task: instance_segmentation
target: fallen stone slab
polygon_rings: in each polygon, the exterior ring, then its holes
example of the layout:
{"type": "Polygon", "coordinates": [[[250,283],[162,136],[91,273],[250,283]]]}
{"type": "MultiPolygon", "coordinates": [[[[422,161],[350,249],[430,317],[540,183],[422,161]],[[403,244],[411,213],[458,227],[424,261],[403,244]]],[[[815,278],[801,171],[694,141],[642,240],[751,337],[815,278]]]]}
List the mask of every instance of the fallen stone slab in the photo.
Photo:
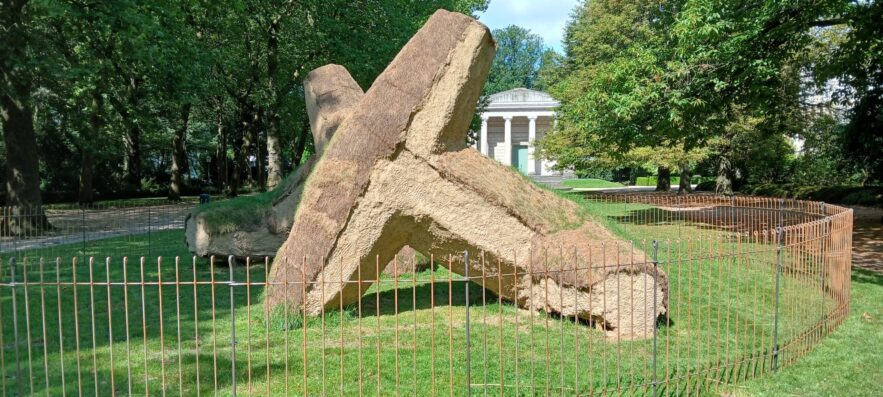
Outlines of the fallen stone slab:
{"type": "MultiPolygon", "coordinates": [[[[416,33],[340,125],[306,181],[290,234],[275,257],[265,304],[315,314],[357,302],[378,277],[378,272],[405,244],[421,252],[458,258],[467,250],[475,258],[468,265],[469,278],[521,307],[594,321],[612,337],[624,339],[651,337],[658,317],[667,311],[667,278],[644,253],[594,222],[574,203],[535,186],[522,175],[486,157],[466,145],[465,135],[496,49],[487,27],[467,16],[440,10],[416,33]]],[[[465,260],[446,261],[452,272],[467,275],[465,260]]]]}

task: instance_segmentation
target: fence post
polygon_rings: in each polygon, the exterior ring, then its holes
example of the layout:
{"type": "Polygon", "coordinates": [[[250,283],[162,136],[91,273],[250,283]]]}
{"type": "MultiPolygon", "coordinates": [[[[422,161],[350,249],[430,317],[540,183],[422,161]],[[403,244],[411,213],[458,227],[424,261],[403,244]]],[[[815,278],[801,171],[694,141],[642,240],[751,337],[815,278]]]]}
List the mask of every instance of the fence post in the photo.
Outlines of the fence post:
{"type": "Polygon", "coordinates": [[[784,197],[779,199],[779,217],[777,226],[779,227],[783,227],[784,225],[784,209],[785,199],[784,197]]]}
{"type": "Polygon", "coordinates": [[[11,278],[10,284],[12,295],[13,332],[15,349],[16,373],[16,394],[21,395],[21,381],[22,375],[20,354],[19,347],[19,335],[18,328],[16,286],[16,257],[10,258],[11,278]]]}
{"type": "Polygon", "coordinates": [[[464,258],[465,270],[464,274],[465,280],[465,331],[466,357],[466,388],[467,396],[471,396],[471,366],[470,315],[470,299],[469,295],[470,291],[469,264],[469,256],[468,251],[464,251],[464,258]]]}
{"type": "MultiPolygon", "coordinates": [[[[151,229],[152,225],[151,216],[151,208],[148,204],[147,209],[147,223],[148,221],[147,228],[147,256],[150,256],[151,246],[151,229]]],[[[230,262],[231,266],[231,278],[232,276],[232,262],[230,262]]],[[[232,278],[231,281],[232,283],[232,278]]]]}
{"type": "Polygon", "coordinates": [[[779,309],[780,291],[780,284],[781,274],[783,270],[784,240],[784,228],[780,226],[776,228],[777,240],[777,258],[775,278],[775,291],[774,314],[774,320],[772,360],[772,368],[775,372],[778,368],[778,357],[779,353],[778,336],[779,309]]]}
{"type": "MultiPolygon", "coordinates": [[[[652,257],[654,269],[653,304],[654,322],[657,309],[657,297],[658,275],[658,240],[652,240],[652,257]]],[[[653,379],[652,383],[653,395],[654,397],[658,395],[657,359],[657,329],[654,323],[653,328],[653,355],[652,359],[653,371],[653,379]]]]}
{"type": "Polygon", "coordinates": [[[235,315],[234,281],[234,269],[235,259],[233,255],[228,256],[230,295],[230,306],[231,328],[231,370],[232,374],[231,381],[231,388],[232,396],[236,397],[236,341],[235,326],[236,322],[235,315]]]}
{"type": "Polygon", "coordinates": [[[85,212],[86,208],[81,205],[81,220],[82,244],[82,260],[85,261],[87,245],[87,239],[85,223],[85,212]]]}

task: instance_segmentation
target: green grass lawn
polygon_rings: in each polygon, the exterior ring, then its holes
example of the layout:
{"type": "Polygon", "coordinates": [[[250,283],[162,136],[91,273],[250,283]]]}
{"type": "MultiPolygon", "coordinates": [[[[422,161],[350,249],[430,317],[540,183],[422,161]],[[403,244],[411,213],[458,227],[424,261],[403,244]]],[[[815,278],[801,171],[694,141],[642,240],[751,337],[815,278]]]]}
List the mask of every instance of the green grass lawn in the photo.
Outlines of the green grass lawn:
{"type": "MultiPolygon", "coordinates": [[[[230,280],[230,268],[190,260],[180,230],[152,233],[152,255],[163,255],[163,262],[113,259],[109,264],[63,261],[57,270],[54,262],[19,264],[15,280],[39,281],[42,276],[48,285],[15,286],[15,306],[11,287],[0,288],[0,365],[3,389],[10,395],[35,393],[108,394],[112,386],[119,394],[159,395],[162,389],[173,395],[209,394],[217,387],[221,395],[233,394],[234,364],[237,392],[284,394],[388,394],[465,393],[465,283],[442,267],[395,279],[384,276],[357,305],[329,312],[320,318],[265,312],[260,302],[263,288],[240,285],[232,288],[226,285],[192,284],[187,281],[230,280]],[[55,281],[69,282],[78,281],[147,282],[143,285],[56,286],[55,281]],[[177,278],[186,284],[161,284],[177,278]],[[176,266],[174,256],[188,257],[176,266]]],[[[619,235],[626,236],[648,251],[650,237],[665,236],[658,254],[671,284],[669,320],[658,328],[658,379],[684,377],[668,393],[684,393],[697,386],[697,372],[720,381],[749,378],[769,370],[773,312],[770,305],[773,275],[770,252],[740,260],[684,259],[684,253],[705,250],[744,250],[769,248],[734,244],[722,233],[679,224],[634,224],[635,216],[651,219],[657,209],[639,204],[589,204],[581,202],[619,235]],[[740,365],[717,369],[722,359],[738,360],[740,365]]],[[[474,392],[484,392],[509,395],[571,395],[606,389],[631,394],[650,391],[642,387],[652,380],[652,341],[609,342],[600,331],[579,322],[521,310],[472,284],[470,299],[471,378],[474,392]]],[[[845,389],[848,395],[879,395],[881,326],[882,278],[858,271],[854,275],[852,310],[848,319],[812,353],[774,374],[734,385],[711,387],[710,395],[839,395],[845,389]]],[[[785,344],[817,319],[833,303],[822,294],[812,293],[807,280],[783,276],[778,338],[785,344]]],[[[119,252],[137,238],[107,239],[88,245],[86,255],[119,252]]],[[[237,282],[265,280],[265,265],[235,266],[231,276],[237,282]]],[[[82,256],[81,246],[72,245],[66,257],[82,256]]],[[[4,260],[2,280],[11,280],[10,268],[4,260]]]]}
{"type": "Polygon", "coordinates": [[[573,179],[565,180],[561,183],[565,186],[573,188],[610,188],[623,187],[622,183],[608,181],[600,179],[592,178],[586,179],[573,179]]]}

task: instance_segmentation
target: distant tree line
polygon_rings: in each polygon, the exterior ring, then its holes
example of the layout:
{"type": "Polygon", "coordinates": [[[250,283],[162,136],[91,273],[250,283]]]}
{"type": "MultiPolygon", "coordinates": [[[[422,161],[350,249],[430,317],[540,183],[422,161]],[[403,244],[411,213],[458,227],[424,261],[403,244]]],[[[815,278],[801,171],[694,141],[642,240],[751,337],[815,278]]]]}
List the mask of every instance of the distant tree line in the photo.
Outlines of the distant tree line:
{"type": "Polygon", "coordinates": [[[218,2],[183,0],[117,1],[47,0],[12,0],[0,2],[0,121],[3,131],[4,201],[6,205],[40,207],[44,200],[89,203],[100,198],[166,193],[174,201],[184,194],[207,191],[235,196],[244,190],[270,190],[313,152],[301,82],[310,70],[328,63],[343,64],[365,89],[434,11],[441,8],[472,14],[485,9],[487,0],[367,1],[333,0],[237,0],[218,2]]]}

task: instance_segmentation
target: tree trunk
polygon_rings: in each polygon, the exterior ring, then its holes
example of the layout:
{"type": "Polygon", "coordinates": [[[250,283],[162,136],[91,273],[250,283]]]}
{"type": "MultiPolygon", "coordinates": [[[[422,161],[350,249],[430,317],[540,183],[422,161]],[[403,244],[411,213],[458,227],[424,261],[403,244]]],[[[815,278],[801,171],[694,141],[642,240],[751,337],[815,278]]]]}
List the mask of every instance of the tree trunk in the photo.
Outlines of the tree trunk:
{"type": "Polygon", "coordinates": [[[250,161],[250,156],[253,152],[252,147],[254,143],[252,137],[252,119],[244,127],[244,129],[241,134],[243,138],[241,143],[240,150],[241,153],[240,158],[241,163],[240,165],[240,169],[245,170],[247,183],[250,187],[254,187],[255,183],[254,173],[250,161]]]}
{"type": "Polygon", "coordinates": [[[256,122],[252,129],[253,130],[252,139],[254,143],[255,159],[256,166],[255,171],[257,179],[257,183],[260,191],[267,191],[267,176],[265,172],[265,165],[266,157],[263,148],[265,147],[260,130],[261,126],[256,122]]]}
{"type": "Polygon", "coordinates": [[[6,152],[6,205],[13,207],[12,218],[7,219],[7,225],[13,234],[30,233],[44,229],[49,225],[43,211],[40,187],[39,162],[38,164],[36,138],[33,125],[32,109],[29,104],[29,85],[22,76],[15,82],[9,81],[8,77],[13,77],[8,75],[6,83],[7,89],[5,94],[0,96],[0,115],[3,121],[3,130],[6,152]]]}
{"type": "Polygon", "coordinates": [[[6,205],[14,207],[4,226],[8,227],[10,232],[17,234],[26,233],[38,233],[49,226],[48,222],[42,207],[39,168],[36,139],[33,122],[33,112],[30,101],[32,79],[30,75],[32,68],[28,66],[29,57],[25,51],[28,47],[26,25],[22,18],[25,1],[12,1],[0,6],[0,19],[4,24],[1,36],[4,42],[0,49],[0,75],[3,79],[0,89],[0,118],[2,122],[6,153],[6,205]]]}
{"type": "Polygon", "coordinates": [[[89,127],[81,145],[81,170],[79,178],[78,204],[92,204],[94,201],[94,159],[95,153],[94,146],[103,125],[101,114],[103,110],[103,99],[100,92],[96,89],[93,93],[89,127]]]}
{"type": "Polygon", "coordinates": [[[281,145],[278,130],[279,129],[278,120],[273,120],[279,116],[272,116],[267,129],[266,143],[267,165],[267,188],[271,189],[278,185],[283,178],[282,166],[281,145]]]}
{"type": "Polygon", "coordinates": [[[216,151],[217,173],[216,177],[218,183],[217,187],[219,191],[223,191],[228,185],[227,147],[226,142],[226,127],[224,123],[222,112],[219,107],[216,118],[216,126],[217,142],[216,151]]]}
{"type": "Polygon", "coordinates": [[[656,189],[654,190],[661,192],[666,192],[670,191],[671,187],[671,171],[668,167],[664,167],[660,166],[658,169],[658,175],[656,189]]]}
{"type": "Polygon", "coordinates": [[[118,97],[114,95],[108,95],[111,103],[118,114],[124,126],[123,140],[125,151],[124,168],[126,188],[130,191],[135,191],[141,188],[142,169],[141,160],[141,137],[142,133],[141,129],[132,113],[137,111],[139,104],[140,80],[135,78],[128,78],[128,83],[126,87],[126,104],[118,97]]]}
{"type": "Polygon", "coordinates": [[[278,66],[278,20],[272,20],[268,30],[267,41],[267,60],[268,82],[268,91],[271,97],[271,103],[266,112],[266,119],[267,123],[266,134],[267,172],[266,184],[266,188],[272,189],[280,183],[282,179],[282,167],[283,167],[281,155],[280,130],[280,118],[279,113],[280,103],[276,85],[276,77],[278,66]]]}
{"type": "Polygon", "coordinates": [[[730,158],[726,155],[721,155],[719,162],[718,171],[716,181],[716,188],[715,190],[717,194],[731,195],[733,194],[732,169],[732,164],[730,158]]]}
{"type": "Polygon", "coordinates": [[[681,166],[679,187],[678,190],[678,195],[682,195],[692,193],[690,170],[686,165],[681,166]]]}
{"type": "Polygon", "coordinates": [[[245,111],[240,111],[239,121],[235,127],[233,143],[233,165],[230,180],[230,187],[227,193],[229,197],[234,197],[238,195],[238,191],[241,185],[242,175],[247,166],[247,140],[245,136],[248,134],[247,128],[248,124],[247,116],[245,111]]]}
{"type": "Polygon", "coordinates": [[[142,172],[141,161],[141,132],[139,127],[132,122],[125,130],[123,138],[126,153],[124,169],[125,169],[125,179],[129,190],[132,191],[140,189],[141,185],[142,172]]]}
{"type": "Polygon", "coordinates": [[[182,179],[181,170],[184,163],[186,154],[185,149],[186,134],[190,115],[191,106],[188,102],[182,109],[181,116],[181,124],[174,134],[172,142],[173,149],[171,159],[171,172],[170,185],[168,195],[168,199],[174,201],[180,200],[183,183],[182,179]]]}

